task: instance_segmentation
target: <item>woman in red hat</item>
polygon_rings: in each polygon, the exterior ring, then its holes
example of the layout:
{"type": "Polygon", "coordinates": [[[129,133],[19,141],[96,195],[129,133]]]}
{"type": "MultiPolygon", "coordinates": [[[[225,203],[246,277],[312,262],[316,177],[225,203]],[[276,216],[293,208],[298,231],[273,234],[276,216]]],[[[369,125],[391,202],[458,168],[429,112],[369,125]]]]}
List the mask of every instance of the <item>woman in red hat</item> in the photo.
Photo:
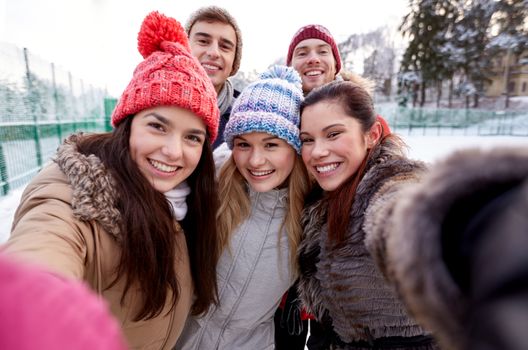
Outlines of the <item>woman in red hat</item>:
{"type": "Polygon", "coordinates": [[[211,146],[217,135],[219,112],[214,88],[205,71],[191,53],[186,34],[178,22],[154,11],[145,18],[138,36],[138,49],[145,59],[135,69],[132,79],[122,95],[112,115],[113,132],[104,134],[72,135],[60,146],[53,163],[44,168],[26,188],[15,216],[10,239],[3,249],[16,258],[40,265],[55,274],[84,281],[109,303],[111,311],[118,320],[130,347],[146,349],[172,349],[182,331],[187,315],[203,313],[216,299],[216,226],[215,215],[218,203],[211,146]]]}

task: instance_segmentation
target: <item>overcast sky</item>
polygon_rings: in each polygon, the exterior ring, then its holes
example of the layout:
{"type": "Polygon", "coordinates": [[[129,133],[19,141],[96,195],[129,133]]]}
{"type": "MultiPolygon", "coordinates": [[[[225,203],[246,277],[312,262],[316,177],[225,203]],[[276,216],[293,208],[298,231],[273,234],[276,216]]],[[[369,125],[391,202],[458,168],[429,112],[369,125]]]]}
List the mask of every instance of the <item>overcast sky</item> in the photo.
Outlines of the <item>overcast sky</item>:
{"type": "Polygon", "coordinates": [[[320,0],[289,1],[285,0],[244,1],[236,0],[211,1],[195,0],[182,1],[172,0],[0,0],[0,41],[8,42],[21,47],[27,47],[30,52],[69,71],[75,76],[101,87],[106,87],[112,95],[119,96],[129,81],[133,70],[141,59],[136,46],[137,33],[143,19],[148,12],[156,10],[175,18],[184,24],[192,11],[200,7],[212,4],[226,8],[237,20],[243,34],[244,43],[241,70],[246,71],[255,69],[260,72],[277,59],[286,55],[291,36],[302,26],[313,22],[327,26],[339,43],[351,34],[368,32],[386,24],[399,24],[407,11],[408,0],[350,0],[346,1],[320,0]]]}

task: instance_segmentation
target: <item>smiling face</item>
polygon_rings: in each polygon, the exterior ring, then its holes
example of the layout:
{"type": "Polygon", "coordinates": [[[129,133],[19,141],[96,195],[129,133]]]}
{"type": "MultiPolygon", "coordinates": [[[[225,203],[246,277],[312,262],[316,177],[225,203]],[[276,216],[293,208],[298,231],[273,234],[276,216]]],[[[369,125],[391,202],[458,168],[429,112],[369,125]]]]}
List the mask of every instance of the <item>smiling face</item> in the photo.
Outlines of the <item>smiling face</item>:
{"type": "Polygon", "coordinates": [[[204,68],[212,82],[217,93],[219,93],[228,77],[229,77],[233,69],[233,65],[235,57],[237,40],[235,30],[231,25],[218,22],[197,21],[190,30],[189,35],[189,39],[192,55],[196,57],[204,68]]]}
{"type": "Polygon", "coordinates": [[[189,110],[173,106],[160,106],[147,109],[135,115],[131,125],[131,133],[129,142],[131,156],[144,176],[148,179],[153,187],[160,192],[164,193],[172,189],[188,178],[192,174],[199,162],[206,137],[206,128],[204,122],[189,110]]]}
{"type": "Polygon", "coordinates": [[[315,88],[328,83],[334,80],[336,75],[336,62],[332,52],[331,46],[324,41],[319,39],[312,38],[301,41],[294,49],[291,62],[292,67],[300,74],[302,80],[303,90],[306,94],[315,88]]]}
{"type": "Polygon", "coordinates": [[[362,126],[358,120],[346,114],[342,106],[334,101],[322,101],[306,107],[303,111],[301,119],[301,129],[300,136],[302,144],[301,154],[306,167],[324,191],[333,191],[355,174],[359,168],[369,149],[377,142],[381,135],[381,129],[378,122],[368,131],[363,131],[362,126]]]}
{"type": "Polygon", "coordinates": [[[290,174],[294,165],[296,154],[295,150],[285,141],[267,133],[259,132],[253,132],[234,137],[232,156],[238,170],[246,180],[253,190],[257,192],[266,192],[284,185],[290,174]]]}

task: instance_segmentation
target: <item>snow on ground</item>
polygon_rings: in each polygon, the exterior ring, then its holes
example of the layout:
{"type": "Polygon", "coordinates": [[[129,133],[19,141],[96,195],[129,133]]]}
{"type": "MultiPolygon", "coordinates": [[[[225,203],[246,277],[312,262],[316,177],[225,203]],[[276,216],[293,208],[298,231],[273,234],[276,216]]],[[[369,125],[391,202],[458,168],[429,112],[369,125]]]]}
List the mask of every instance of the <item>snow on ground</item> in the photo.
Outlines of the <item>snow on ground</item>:
{"type": "MultiPolygon", "coordinates": [[[[409,155],[411,158],[418,159],[428,162],[433,162],[443,157],[456,150],[473,147],[486,148],[501,146],[528,147],[528,137],[504,136],[467,136],[459,135],[445,136],[415,135],[406,136],[401,135],[409,147],[409,155]]],[[[12,219],[24,187],[11,191],[7,196],[0,198],[0,243],[6,241],[9,235],[12,219]]]]}
{"type": "Polygon", "coordinates": [[[433,162],[440,159],[457,150],[469,148],[478,148],[487,149],[500,146],[519,147],[524,147],[528,148],[528,137],[508,136],[419,136],[402,136],[409,147],[408,154],[410,158],[419,159],[428,162],[433,162]]]}
{"type": "Polygon", "coordinates": [[[12,191],[5,197],[0,197],[0,243],[5,242],[8,238],[13,218],[14,213],[18,205],[23,189],[22,187],[12,191]]]}

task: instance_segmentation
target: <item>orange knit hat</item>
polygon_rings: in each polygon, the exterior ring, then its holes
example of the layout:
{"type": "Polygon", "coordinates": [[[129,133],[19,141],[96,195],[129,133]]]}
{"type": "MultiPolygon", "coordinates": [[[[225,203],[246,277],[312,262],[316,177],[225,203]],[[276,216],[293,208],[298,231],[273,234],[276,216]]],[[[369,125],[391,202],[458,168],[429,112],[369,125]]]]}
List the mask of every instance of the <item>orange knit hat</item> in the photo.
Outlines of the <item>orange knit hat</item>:
{"type": "Polygon", "coordinates": [[[219,111],[217,105],[217,94],[208,76],[198,61],[192,56],[186,34],[180,23],[174,19],[155,11],[147,15],[142,24],[138,36],[138,50],[145,59],[135,69],[132,79],[123,93],[112,115],[112,125],[116,126],[125,118],[148,108],[159,106],[177,106],[191,111],[203,120],[210,135],[211,143],[216,139],[219,121],[219,111]]]}

